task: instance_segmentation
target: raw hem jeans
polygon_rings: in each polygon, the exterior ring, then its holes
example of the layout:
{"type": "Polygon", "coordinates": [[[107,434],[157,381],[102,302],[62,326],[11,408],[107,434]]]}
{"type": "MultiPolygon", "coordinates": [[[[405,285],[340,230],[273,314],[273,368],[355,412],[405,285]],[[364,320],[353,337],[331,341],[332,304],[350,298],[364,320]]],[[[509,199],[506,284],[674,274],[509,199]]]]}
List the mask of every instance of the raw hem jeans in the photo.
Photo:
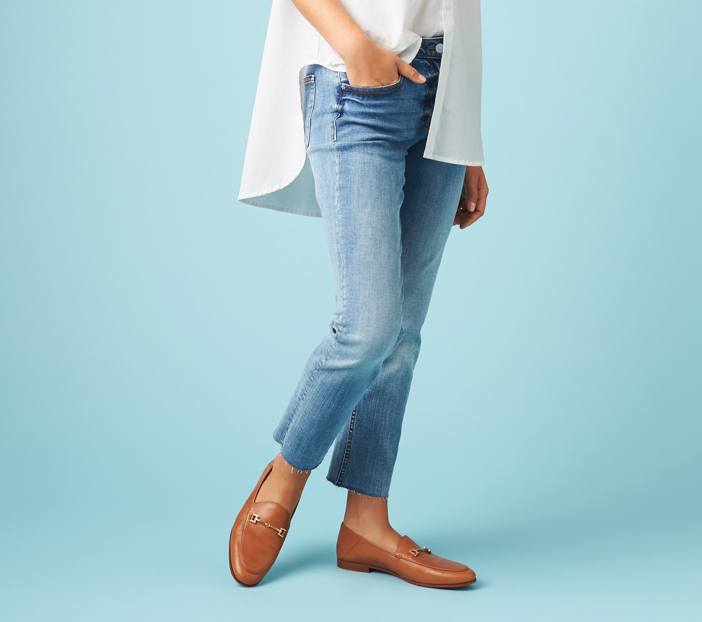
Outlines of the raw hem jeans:
{"type": "Polygon", "coordinates": [[[413,64],[428,80],[419,85],[403,77],[393,84],[376,87],[351,87],[345,74],[316,65],[306,66],[303,79],[303,106],[306,144],[336,282],[336,309],[327,334],[312,352],[288,406],[273,434],[286,461],[300,471],[317,468],[336,439],[327,480],[356,492],[379,497],[387,497],[398,448],[405,407],[420,346],[420,335],[444,248],[458,204],[466,167],[422,158],[437,87],[441,55],[441,37],[424,39],[413,64]]]}

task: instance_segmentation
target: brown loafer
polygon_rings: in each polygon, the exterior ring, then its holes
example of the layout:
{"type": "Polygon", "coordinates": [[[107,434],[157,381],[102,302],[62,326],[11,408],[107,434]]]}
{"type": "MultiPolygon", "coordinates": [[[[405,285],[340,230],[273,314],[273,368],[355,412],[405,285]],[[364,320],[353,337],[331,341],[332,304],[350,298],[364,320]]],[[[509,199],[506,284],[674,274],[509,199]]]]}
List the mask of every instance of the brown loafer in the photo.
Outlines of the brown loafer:
{"type": "Polygon", "coordinates": [[[433,554],[427,547],[419,547],[408,535],[401,538],[394,553],[389,552],[376,546],[349,528],[342,522],[337,541],[337,564],[340,568],[362,572],[379,571],[391,574],[418,586],[441,588],[455,588],[464,587],[476,581],[476,575],[468,566],[433,554]]]}
{"type": "Polygon", "coordinates": [[[232,575],[241,585],[253,586],[260,582],[274,563],[284,542],[292,517],[286,508],[274,502],[255,502],[261,486],[273,469],[273,460],[265,468],[256,485],[244,504],[236,518],[230,534],[229,547],[229,562],[232,575]]]}

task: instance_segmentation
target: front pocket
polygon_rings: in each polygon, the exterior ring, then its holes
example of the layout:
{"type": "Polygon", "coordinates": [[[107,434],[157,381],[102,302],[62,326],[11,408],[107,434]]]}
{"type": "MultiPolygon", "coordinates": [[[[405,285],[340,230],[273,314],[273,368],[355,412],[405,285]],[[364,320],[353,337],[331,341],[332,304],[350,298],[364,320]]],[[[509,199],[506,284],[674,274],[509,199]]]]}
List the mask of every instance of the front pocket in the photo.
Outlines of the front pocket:
{"type": "Polygon", "coordinates": [[[374,95],[383,94],[394,91],[400,87],[404,79],[404,76],[400,74],[395,82],[386,85],[370,86],[356,86],[352,85],[347,82],[342,82],[341,87],[343,91],[366,95],[374,95]]]}
{"type": "Polygon", "coordinates": [[[311,131],[311,125],[315,102],[316,91],[315,76],[311,74],[303,77],[303,109],[304,137],[305,148],[306,150],[309,146],[311,131]]]}

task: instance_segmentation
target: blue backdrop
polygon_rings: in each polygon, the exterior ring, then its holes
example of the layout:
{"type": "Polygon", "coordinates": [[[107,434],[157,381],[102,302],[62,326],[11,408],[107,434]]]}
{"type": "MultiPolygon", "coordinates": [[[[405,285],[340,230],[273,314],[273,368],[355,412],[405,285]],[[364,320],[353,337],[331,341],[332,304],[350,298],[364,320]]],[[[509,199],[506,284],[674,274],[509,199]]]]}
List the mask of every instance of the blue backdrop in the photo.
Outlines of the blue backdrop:
{"type": "Polygon", "coordinates": [[[391,513],[397,528],[440,553],[465,560],[479,572],[479,585],[462,592],[424,591],[386,576],[342,572],[335,567],[334,544],[345,496],[315,472],[279,562],[264,583],[254,590],[239,588],[229,577],[226,548],[230,522],[275,446],[270,436],[312,348],[326,329],[333,305],[332,278],[319,220],[236,204],[235,200],[270,2],[32,0],[0,4],[0,484],[0,617],[4,620],[110,620],[353,619],[370,613],[482,620],[691,620],[700,609],[702,537],[700,389],[700,145],[702,4],[693,0],[593,2],[484,0],[484,136],[491,195],[486,218],[450,237],[424,334],[391,495],[391,513]]]}

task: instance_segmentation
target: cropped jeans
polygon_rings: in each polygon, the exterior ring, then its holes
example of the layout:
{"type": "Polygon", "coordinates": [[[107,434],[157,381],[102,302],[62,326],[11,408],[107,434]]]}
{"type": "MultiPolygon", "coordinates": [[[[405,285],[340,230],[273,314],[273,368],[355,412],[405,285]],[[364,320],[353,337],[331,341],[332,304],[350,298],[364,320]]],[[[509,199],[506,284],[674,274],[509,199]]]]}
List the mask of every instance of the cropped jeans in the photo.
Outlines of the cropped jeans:
{"type": "Polygon", "coordinates": [[[420,334],[427,312],[442,254],[458,205],[466,167],[422,157],[435,98],[441,59],[442,37],[425,38],[412,65],[428,79],[421,85],[402,77],[390,85],[366,87],[350,86],[347,75],[318,65],[307,65],[302,79],[305,140],[335,279],[336,310],[323,338],[310,355],[294,393],[274,433],[284,459],[297,470],[310,470],[320,465],[331,445],[335,444],[327,479],[336,485],[370,496],[387,497],[399,444],[404,412],[420,347],[420,334]]]}

